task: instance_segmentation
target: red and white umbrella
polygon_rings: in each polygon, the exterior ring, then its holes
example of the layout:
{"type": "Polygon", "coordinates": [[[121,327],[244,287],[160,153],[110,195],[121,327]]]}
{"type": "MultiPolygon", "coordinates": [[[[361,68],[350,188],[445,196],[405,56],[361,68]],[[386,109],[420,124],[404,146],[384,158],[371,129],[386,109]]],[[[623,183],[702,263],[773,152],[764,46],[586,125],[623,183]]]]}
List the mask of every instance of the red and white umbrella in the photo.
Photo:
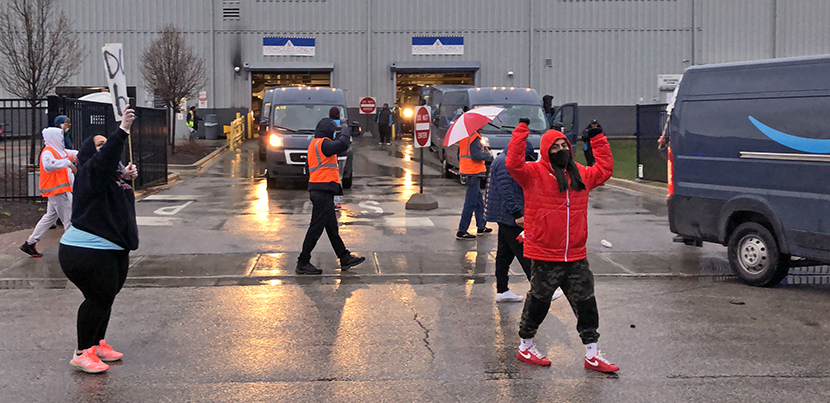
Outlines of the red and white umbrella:
{"type": "Polygon", "coordinates": [[[472,109],[462,114],[449,128],[445,137],[444,146],[448,146],[454,144],[476,132],[499,115],[505,109],[501,107],[491,106],[485,106],[472,109]]]}

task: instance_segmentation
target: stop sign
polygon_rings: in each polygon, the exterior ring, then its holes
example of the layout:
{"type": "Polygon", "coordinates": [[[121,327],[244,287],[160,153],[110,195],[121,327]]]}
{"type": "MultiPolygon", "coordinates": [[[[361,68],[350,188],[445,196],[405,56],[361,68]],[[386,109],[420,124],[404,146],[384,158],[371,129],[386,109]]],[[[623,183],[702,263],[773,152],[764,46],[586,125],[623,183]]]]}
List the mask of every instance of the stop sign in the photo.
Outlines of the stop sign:
{"type": "Polygon", "coordinates": [[[375,114],[377,104],[375,99],[371,97],[364,97],[360,99],[359,106],[360,114],[375,114]]]}
{"type": "Polygon", "coordinates": [[[414,139],[416,148],[420,148],[427,147],[430,142],[430,111],[428,107],[424,106],[418,106],[415,115],[414,139]]]}

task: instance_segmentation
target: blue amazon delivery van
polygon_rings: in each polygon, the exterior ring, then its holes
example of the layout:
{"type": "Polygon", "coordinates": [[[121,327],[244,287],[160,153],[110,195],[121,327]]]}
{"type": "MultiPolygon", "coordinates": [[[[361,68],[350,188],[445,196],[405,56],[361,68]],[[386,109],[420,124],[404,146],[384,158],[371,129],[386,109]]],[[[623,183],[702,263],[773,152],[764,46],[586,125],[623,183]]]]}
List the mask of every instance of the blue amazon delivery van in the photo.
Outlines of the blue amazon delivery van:
{"type": "Polygon", "coordinates": [[[699,66],[689,68],[682,78],[668,126],[670,146],[668,210],[671,231],[677,235],[676,241],[699,246],[703,242],[717,242],[727,247],[730,266],[742,281],[759,287],[778,284],[788,273],[790,267],[830,263],[830,56],[821,56],[699,66]]]}

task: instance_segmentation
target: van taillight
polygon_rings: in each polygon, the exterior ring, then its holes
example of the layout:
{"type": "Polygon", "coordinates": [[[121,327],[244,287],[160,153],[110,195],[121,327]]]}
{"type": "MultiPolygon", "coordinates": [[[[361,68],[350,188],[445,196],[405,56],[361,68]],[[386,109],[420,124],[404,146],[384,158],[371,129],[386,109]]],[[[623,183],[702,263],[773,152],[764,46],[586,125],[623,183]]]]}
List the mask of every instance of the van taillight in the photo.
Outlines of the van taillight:
{"type": "Polygon", "coordinates": [[[667,187],[669,195],[673,195],[674,191],[673,175],[674,173],[673,160],[673,156],[672,152],[671,147],[668,147],[667,171],[668,181],[668,185],[667,187]]]}

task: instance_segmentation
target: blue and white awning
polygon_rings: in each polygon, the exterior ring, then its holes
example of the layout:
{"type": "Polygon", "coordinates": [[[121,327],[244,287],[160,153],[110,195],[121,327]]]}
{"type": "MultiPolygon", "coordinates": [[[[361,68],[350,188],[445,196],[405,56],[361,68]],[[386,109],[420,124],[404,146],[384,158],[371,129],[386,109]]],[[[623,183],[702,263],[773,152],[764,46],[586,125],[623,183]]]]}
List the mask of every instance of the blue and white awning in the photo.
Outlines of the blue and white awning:
{"type": "Polygon", "coordinates": [[[412,55],[464,55],[464,37],[440,37],[426,36],[424,37],[412,37],[412,55]]]}
{"type": "Polygon", "coordinates": [[[265,37],[263,40],[263,54],[266,56],[315,56],[316,51],[315,42],[315,38],[285,37],[265,37]]]}

